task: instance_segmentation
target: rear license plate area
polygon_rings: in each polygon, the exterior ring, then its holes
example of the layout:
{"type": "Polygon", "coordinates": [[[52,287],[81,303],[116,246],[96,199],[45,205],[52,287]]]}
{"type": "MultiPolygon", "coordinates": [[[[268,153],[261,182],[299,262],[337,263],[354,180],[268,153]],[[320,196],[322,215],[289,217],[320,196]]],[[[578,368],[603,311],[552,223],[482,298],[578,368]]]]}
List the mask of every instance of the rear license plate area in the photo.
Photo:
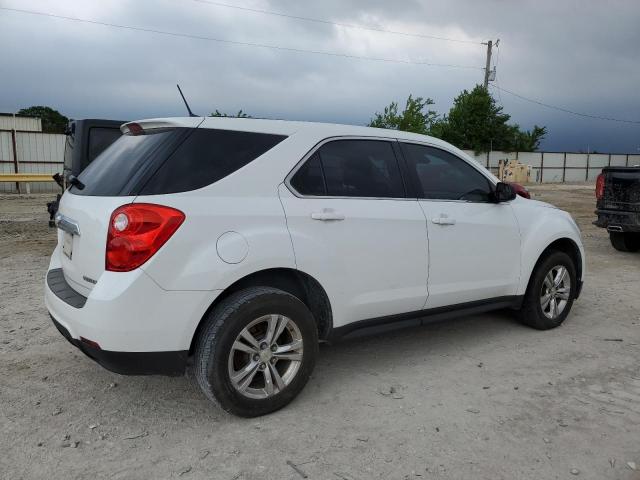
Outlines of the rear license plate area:
{"type": "Polygon", "coordinates": [[[70,260],[72,260],[73,250],[73,235],[67,232],[63,232],[62,245],[62,251],[65,256],[70,260]]]}

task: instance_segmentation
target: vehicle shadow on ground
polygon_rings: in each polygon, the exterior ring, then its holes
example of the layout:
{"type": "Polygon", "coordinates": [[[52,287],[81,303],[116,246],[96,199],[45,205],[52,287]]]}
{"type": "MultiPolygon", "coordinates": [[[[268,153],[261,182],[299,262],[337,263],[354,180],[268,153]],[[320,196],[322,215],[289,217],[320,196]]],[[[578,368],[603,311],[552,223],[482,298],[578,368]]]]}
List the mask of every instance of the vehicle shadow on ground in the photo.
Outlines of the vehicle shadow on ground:
{"type": "Polygon", "coordinates": [[[363,368],[367,370],[384,371],[395,364],[399,366],[417,362],[428,362],[431,357],[440,357],[444,356],[457,357],[466,356],[465,351],[470,347],[476,346],[479,342],[501,344],[501,338],[510,336],[508,346],[513,343],[513,331],[531,332],[531,329],[518,323],[513,312],[505,310],[484,314],[457,317],[433,322],[427,319],[425,324],[382,333],[370,334],[366,333],[342,340],[332,345],[322,345],[316,369],[321,373],[326,368],[332,368],[337,364],[339,369],[330,376],[330,383],[339,383],[350,375],[349,370],[363,368]],[[344,357],[350,357],[347,362],[344,357]],[[344,368],[339,367],[342,362],[344,368]]]}
{"type": "MultiPolygon", "coordinates": [[[[408,365],[430,367],[432,375],[437,375],[437,368],[433,362],[454,361],[464,358],[475,361],[465,352],[479,343],[513,347],[514,335],[521,331],[524,338],[535,331],[518,324],[512,312],[500,311],[487,314],[461,317],[420,326],[345,339],[335,344],[321,346],[317,364],[313,377],[300,395],[287,409],[293,415],[317,406],[319,391],[325,402],[344,392],[349,386],[353,386],[354,376],[360,373],[384,372],[402,368],[408,365]]],[[[83,358],[73,368],[77,381],[90,390],[89,395],[103,395],[105,389],[116,394],[111,400],[104,398],[103,402],[119,407],[121,416],[135,416],[137,410],[153,409],[155,419],[160,422],[174,422],[177,414],[185,421],[241,422],[246,421],[228,415],[212,405],[199,390],[192,378],[184,377],[171,378],[158,376],[138,377],[122,376],[106,371],[88,359],[83,358]]],[[[109,405],[101,405],[105,410],[109,405]]]]}

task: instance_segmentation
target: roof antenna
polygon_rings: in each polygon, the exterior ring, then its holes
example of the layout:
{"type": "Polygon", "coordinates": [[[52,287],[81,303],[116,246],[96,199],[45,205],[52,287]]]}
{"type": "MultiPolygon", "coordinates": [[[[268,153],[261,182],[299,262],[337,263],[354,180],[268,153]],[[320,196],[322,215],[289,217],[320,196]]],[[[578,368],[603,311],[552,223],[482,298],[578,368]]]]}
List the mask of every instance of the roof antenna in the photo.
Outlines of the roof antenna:
{"type": "Polygon", "coordinates": [[[192,112],[188,103],[178,83],[177,85],[176,85],[178,89],[184,103],[186,107],[190,117],[198,117],[198,115],[196,115],[192,112]]]}

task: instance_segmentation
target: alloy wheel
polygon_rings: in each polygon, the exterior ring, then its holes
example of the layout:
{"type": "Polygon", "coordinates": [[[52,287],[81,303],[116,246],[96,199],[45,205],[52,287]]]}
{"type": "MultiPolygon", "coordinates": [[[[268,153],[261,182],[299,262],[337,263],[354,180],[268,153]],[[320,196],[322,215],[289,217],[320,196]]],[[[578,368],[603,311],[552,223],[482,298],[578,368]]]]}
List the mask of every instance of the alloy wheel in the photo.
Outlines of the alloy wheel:
{"type": "Polygon", "coordinates": [[[556,265],[547,272],[542,285],[540,293],[540,304],[543,314],[550,319],[555,319],[560,316],[566,307],[569,301],[571,292],[571,282],[569,273],[566,267],[562,265],[556,265]]]}
{"type": "Polygon", "coordinates": [[[280,392],[293,381],[301,366],[303,357],[303,339],[299,328],[291,318],[277,314],[271,314],[257,318],[247,325],[239,334],[232,345],[228,360],[228,372],[232,385],[240,394],[253,399],[262,399],[272,397],[280,392]]]}

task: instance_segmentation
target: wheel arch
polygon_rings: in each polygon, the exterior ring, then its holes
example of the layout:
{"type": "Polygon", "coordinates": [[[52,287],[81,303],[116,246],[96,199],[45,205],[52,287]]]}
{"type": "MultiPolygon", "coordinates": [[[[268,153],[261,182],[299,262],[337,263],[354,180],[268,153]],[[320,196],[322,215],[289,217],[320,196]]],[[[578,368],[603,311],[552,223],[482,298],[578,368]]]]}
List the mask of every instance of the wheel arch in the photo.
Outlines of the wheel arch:
{"type": "Polygon", "coordinates": [[[269,268],[248,274],[234,282],[222,291],[209,306],[197,325],[191,340],[189,351],[189,355],[193,354],[197,339],[208,315],[218,304],[230,295],[240,290],[251,287],[270,287],[279,289],[297,297],[307,306],[313,315],[318,327],[318,338],[324,340],[328,338],[333,328],[333,316],[329,297],[324,289],[317,280],[307,273],[291,268],[269,268]]]}
{"type": "MultiPolygon", "coordinates": [[[[558,251],[565,253],[571,257],[574,262],[576,270],[576,276],[579,282],[582,281],[583,275],[583,254],[577,243],[572,239],[568,237],[561,237],[548,244],[539,254],[535,263],[528,273],[526,288],[528,289],[533,273],[538,266],[551,252],[558,251]]],[[[577,293],[580,290],[576,290],[577,293]]]]}

